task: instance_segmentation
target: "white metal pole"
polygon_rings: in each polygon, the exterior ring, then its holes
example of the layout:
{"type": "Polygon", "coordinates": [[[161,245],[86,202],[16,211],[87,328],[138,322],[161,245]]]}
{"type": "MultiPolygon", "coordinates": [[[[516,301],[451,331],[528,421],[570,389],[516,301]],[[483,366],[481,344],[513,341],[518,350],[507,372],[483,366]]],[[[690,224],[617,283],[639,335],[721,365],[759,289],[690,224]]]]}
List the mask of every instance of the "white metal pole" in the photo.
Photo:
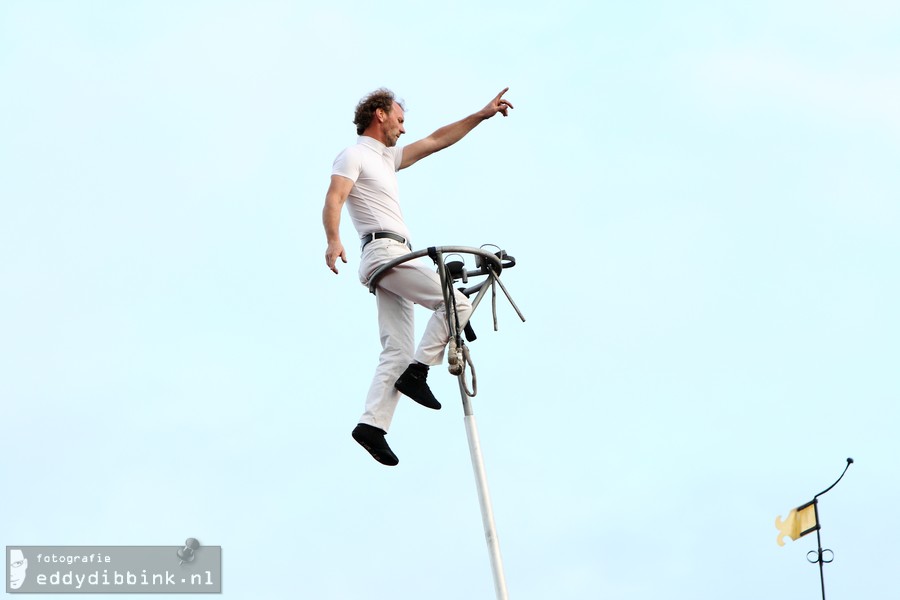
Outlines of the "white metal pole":
{"type": "Polygon", "coordinates": [[[464,372],[459,378],[460,389],[464,411],[464,416],[469,448],[475,476],[485,535],[491,562],[497,600],[508,600],[508,595],[497,533],[493,515],[487,480],[476,423],[469,397],[465,391],[464,372]]]}

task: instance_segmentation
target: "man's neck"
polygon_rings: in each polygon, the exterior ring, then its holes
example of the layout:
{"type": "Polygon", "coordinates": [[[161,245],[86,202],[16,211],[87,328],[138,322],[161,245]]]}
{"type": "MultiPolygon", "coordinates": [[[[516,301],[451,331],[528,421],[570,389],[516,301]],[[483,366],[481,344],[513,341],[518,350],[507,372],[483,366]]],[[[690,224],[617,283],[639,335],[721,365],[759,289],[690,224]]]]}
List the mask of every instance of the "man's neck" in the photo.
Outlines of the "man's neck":
{"type": "Polygon", "coordinates": [[[371,127],[362,132],[362,136],[371,138],[377,141],[386,146],[386,140],[384,134],[379,128],[371,127]]]}

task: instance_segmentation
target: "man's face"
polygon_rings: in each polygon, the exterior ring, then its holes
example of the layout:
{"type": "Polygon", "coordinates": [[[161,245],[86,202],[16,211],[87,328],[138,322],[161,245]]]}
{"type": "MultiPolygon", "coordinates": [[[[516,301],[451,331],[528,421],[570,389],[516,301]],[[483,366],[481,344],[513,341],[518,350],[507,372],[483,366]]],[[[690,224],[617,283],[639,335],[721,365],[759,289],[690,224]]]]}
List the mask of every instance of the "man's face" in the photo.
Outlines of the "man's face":
{"type": "Polygon", "coordinates": [[[21,550],[16,549],[10,550],[9,581],[10,589],[19,589],[24,582],[27,568],[27,562],[21,550]]]}
{"type": "Polygon", "coordinates": [[[394,102],[392,110],[389,113],[385,113],[386,118],[382,125],[382,129],[387,147],[391,147],[395,146],[401,135],[405,133],[404,124],[404,112],[402,108],[398,103],[394,102]]]}

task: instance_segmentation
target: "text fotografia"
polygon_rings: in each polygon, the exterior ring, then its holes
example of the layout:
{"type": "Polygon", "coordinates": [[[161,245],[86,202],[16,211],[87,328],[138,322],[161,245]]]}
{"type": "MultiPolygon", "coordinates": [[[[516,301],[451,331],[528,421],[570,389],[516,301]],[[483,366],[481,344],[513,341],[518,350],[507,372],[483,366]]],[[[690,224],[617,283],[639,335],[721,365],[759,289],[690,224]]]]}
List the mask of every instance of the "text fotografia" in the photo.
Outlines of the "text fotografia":
{"type": "Polygon", "coordinates": [[[175,586],[180,583],[192,586],[215,586],[216,582],[209,570],[199,573],[192,573],[188,576],[180,575],[174,572],[166,571],[162,573],[148,573],[146,569],[139,573],[133,573],[129,571],[122,573],[116,570],[103,569],[88,573],[76,573],[70,570],[66,572],[58,571],[48,574],[43,573],[36,576],[35,583],[39,586],[63,586],[80,590],[86,585],[93,587],[102,586],[129,587],[151,586],[155,587],[164,586],[175,586]]]}
{"type": "Polygon", "coordinates": [[[38,562],[51,563],[64,563],[68,564],[81,563],[112,563],[110,555],[93,554],[87,555],[55,555],[57,554],[46,555],[38,553],[36,557],[38,562]]]}

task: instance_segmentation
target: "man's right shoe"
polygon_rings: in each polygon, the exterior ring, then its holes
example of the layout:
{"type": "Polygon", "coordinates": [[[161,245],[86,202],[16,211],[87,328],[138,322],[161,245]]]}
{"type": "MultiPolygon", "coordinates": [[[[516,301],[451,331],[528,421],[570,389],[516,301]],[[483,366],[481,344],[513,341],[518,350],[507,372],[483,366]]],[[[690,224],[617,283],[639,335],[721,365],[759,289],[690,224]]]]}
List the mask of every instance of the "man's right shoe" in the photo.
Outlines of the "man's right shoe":
{"type": "Polygon", "coordinates": [[[385,439],[386,432],[376,427],[366,424],[361,423],[356,426],[352,433],[352,437],[364,448],[368,451],[375,460],[382,464],[389,466],[396,466],[400,461],[390,448],[385,439]]]}
{"type": "Polygon", "coordinates": [[[428,370],[428,366],[414,363],[409,366],[394,384],[395,388],[402,393],[422,405],[435,410],[439,410],[442,406],[435,397],[429,387],[426,381],[428,370]]]}

